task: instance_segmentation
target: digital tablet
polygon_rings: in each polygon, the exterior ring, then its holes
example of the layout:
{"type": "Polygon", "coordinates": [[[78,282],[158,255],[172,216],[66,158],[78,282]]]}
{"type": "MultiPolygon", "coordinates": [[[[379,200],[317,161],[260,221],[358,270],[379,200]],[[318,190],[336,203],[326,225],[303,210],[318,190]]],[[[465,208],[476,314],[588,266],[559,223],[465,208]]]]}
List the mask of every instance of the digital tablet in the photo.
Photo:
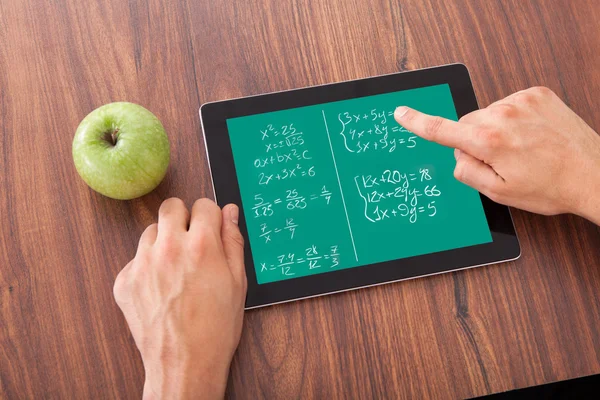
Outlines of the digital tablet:
{"type": "Polygon", "coordinates": [[[393,116],[396,106],[405,105],[426,113],[454,120],[478,108],[468,71],[462,63],[439,67],[209,103],[199,108],[216,199],[221,207],[231,202],[240,205],[240,227],[245,239],[245,259],[248,284],[246,307],[251,308],[515,259],[520,256],[520,248],[508,208],[492,201],[454,178],[455,160],[452,149],[422,139],[396,123],[393,116]]]}

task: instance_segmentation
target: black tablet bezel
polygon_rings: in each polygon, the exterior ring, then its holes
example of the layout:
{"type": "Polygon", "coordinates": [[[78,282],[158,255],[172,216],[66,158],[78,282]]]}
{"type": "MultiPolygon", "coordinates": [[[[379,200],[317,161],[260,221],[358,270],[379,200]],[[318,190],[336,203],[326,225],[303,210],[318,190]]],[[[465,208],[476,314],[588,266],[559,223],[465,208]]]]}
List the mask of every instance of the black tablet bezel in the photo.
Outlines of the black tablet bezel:
{"type": "Polygon", "coordinates": [[[299,89],[207,103],[200,108],[200,114],[216,200],[221,207],[231,202],[240,205],[240,228],[245,239],[245,259],[248,284],[246,308],[253,308],[283,302],[451,271],[516,259],[520,256],[520,248],[508,207],[495,203],[484,196],[480,195],[494,242],[484,244],[323,273],[258,285],[248,236],[229,136],[226,123],[227,119],[324,103],[442,84],[449,84],[458,118],[479,108],[467,68],[462,63],[437,67],[299,89]]]}

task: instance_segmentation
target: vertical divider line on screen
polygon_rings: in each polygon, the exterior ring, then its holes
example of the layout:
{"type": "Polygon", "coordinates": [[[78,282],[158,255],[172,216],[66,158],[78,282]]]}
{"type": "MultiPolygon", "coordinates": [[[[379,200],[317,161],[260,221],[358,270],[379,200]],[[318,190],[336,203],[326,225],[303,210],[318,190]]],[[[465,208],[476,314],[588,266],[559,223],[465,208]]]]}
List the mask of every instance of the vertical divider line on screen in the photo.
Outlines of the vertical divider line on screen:
{"type": "Polygon", "coordinates": [[[356,261],[358,261],[358,257],[353,235],[346,205],[343,191],[340,178],[336,161],[334,153],[331,139],[330,134],[328,127],[324,110],[322,110],[322,114],[330,147],[332,157],[340,191],[342,201],[344,209],[349,231],[355,256],[356,261]]]}

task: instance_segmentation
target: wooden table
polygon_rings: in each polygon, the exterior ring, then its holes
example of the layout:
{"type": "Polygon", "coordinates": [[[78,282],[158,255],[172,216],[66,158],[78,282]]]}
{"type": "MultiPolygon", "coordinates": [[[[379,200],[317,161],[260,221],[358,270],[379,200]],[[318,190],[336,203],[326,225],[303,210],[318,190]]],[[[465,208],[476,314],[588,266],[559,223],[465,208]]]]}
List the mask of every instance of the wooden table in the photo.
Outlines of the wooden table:
{"type": "MultiPolygon", "coordinates": [[[[120,268],[133,257],[139,235],[155,218],[161,200],[178,195],[189,205],[198,197],[212,195],[198,112],[199,105],[208,101],[326,83],[454,62],[468,64],[481,106],[528,86],[548,85],[594,128],[600,130],[600,30],[600,7],[595,0],[500,1],[226,0],[154,0],[52,1],[0,0],[0,398],[140,398],[144,377],[142,363],[123,318],[112,297],[112,284],[120,268]],[[71,139],[80,120],[95,107],[120,99],[142,104],[157,114],[167,129],[172,145],[172,163],[165,181],[150,195],[128,202],[110,200],[90,190],[77,175],[71,157],[71,139]]],[[[513,215],[524,253],[519,261],[266,308],[246,313],[243,337],[232,367],[227,396],[240,399],[345,398],[464,398],[600,372],[600,228],[574,216],[543,217],[515,210],[513,215]]]]}

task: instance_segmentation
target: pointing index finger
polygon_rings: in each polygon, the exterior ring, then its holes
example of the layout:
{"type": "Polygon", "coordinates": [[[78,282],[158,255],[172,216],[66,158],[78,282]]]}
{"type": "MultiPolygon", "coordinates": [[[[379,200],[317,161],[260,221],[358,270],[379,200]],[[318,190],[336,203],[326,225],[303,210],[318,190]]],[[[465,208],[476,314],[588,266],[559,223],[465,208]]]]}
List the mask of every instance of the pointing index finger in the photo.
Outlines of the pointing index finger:
{"type": "Polygon", "coordinates": [[[405,106],[401,106],[396,109],[394,115],[397,122],[405,128],[422,138],[426,140],[435,142],[444,146],[460,149],[476,157],[482,157],[483,148],[480,144],[474,132],[473,126],[446,119],[441,117],[425,114],[405,106]]]}

